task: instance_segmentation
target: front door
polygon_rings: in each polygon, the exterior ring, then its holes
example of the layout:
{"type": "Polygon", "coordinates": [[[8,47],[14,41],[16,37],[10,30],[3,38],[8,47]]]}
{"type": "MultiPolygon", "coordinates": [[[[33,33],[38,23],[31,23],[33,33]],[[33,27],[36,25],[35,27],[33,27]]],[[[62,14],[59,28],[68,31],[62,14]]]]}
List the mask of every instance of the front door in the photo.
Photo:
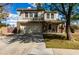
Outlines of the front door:
{"type": "Polygon", "coordinates": [[[48,32],[56,32],[56,25],[54,24],[49,24],[48,27],[48,32]]]}

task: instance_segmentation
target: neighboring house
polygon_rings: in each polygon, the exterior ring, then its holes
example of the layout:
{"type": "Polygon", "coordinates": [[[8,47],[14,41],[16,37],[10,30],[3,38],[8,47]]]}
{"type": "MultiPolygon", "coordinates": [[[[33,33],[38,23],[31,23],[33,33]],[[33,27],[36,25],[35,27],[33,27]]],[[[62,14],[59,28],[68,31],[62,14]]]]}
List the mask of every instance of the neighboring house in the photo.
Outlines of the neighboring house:
{"type": "Polygon", "coordinates": [[[49,12],[42,10],[35,10],[23,8],[22,9],[20,8],[16,10],[20,12],[20,14],[19,19],[17,23],[17,29],[18,31],[21,30],[21,33],[49,33],[47,32],[55,33],[59,33],[65,29],[61,28],[63,29],[59,29],[62,27],[63,23],[64,22],[60,21],[59,20],[58,14],[59,16],[58,12],[54,11],[53,12],[49,12]]]}
{"type": "Polygon", "coordinates": [[[1,35],[5,35],[12,34],[13,29],[12,28],[7,26],[4,26],[0,28],[0,33],[1,35]]]}

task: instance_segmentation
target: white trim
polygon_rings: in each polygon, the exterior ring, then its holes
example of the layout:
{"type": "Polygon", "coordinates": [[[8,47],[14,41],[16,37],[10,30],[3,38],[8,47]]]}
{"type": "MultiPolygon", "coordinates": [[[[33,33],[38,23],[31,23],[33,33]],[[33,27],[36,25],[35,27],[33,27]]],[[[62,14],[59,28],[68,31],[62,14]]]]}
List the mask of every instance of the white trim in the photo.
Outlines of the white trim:
{"type": "Polygon", "coordinates": [[[35,15],[35,14],[34,12],[33,15],[33,19],[35,15]]]}
{"type": "Polygon", "coordinates": [[[51,12],[50,14],[50,20],[51,18],[51,12]]]}
{"type": "Polygon", "coordinates": [[[44,17],[45,21],[47,18],[46,19],[47,15],[45,12],[44,17]]]}
{"type": "Polygon", "coordinates": [[[28,11],[28,18],[30,18],[30,13],[28,11]]]}

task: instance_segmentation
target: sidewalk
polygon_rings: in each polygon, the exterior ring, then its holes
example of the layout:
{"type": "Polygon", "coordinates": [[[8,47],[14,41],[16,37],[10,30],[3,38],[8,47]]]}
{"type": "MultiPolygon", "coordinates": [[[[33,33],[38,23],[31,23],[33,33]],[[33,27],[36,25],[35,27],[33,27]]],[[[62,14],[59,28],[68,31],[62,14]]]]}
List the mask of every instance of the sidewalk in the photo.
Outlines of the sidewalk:
{"type": "Polygon", "coordinates": [[[79,55],[79,50],[73,49],[61,49],[57,48],[59,49],[53,48],[53,51],[54,55],[79,55]]]}

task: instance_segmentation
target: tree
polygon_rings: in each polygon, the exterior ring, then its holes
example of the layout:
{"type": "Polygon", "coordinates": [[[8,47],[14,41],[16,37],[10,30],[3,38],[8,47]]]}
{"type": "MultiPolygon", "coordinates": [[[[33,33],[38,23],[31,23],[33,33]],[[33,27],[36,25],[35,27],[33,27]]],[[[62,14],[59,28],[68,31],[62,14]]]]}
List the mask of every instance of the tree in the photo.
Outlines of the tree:
{"type": "Polygon", "coordinates": [[[64,18],[65,16],[66,22],[66,29],[67,39],[70,40],[71,40],[72,37],[70,28],[71,16],[72,15],[74,11],[73,11],[75,6],[78,4],[72,3],[63,3],[53,4],[52,2],[51,6],[53,6],[53,10],[56,10],[62,14],[63,14],[64,18]]]}
{"type": "MultiPolygon", "coordinates": [[[[45,5],[48,5],[48,7],[50,9],[50,11],[56,10],[55,11],[58,11],[59,13],[63,15],[66,21],[66,34],[67,34],[67,38],[68,40],[71,40],[72,37],[72,35],[71,35],[71,30],[70,30],[70,22],[71,22],[71,17],[75,13],[75,11],[77,11],[77,10],[75,10],[76,7],[78,7],[78,4],[75,3],[55,3],[56,4],[52,3],[50,4],[50,3],[45,3],[45,5]]],[[[37,4],[37,9],[41,8],[39,6],[41,6],[41,4],[37,4]]],[[[43,8],[43,9],[46,9],[46,8],[43,8]]],[[[44,4],[43,4],[44,5],[44,4]]]]}
{"type": "Polygon", "coordinates": [[[36,5],[36,9],[39,10],[44,10],[43,5],[45,3],[34,3],[32,4],[36,5]]]}
{"type": "Polygon", "coordinates": [[[78,20],[79,18],[79,12],[78,14],[72,15],[71,18],[73,20],[78,20]]]}
{"type": "Polygon", "coordinates": [[[1,3],[0,8],[0,22],[1,24],[1,20],[6,19],[8,17],[8,13],[5,13],[4,11],[4,7],[2,6],[7,5],[7,4],[2,5],[1,3]]]}

